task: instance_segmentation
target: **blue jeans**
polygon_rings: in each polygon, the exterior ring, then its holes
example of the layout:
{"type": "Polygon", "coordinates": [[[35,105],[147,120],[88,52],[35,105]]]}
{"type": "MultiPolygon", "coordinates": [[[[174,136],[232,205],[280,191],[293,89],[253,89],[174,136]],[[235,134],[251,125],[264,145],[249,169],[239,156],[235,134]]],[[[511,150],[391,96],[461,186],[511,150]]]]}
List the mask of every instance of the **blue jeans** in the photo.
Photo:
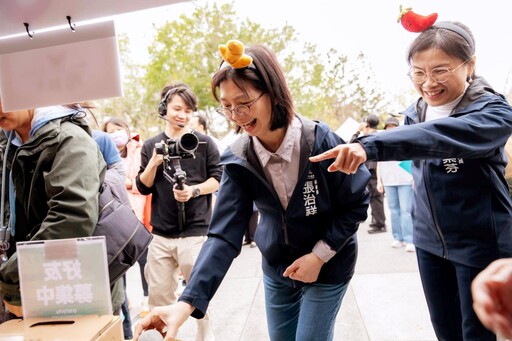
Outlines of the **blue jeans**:
{"type": "Polygon", "coordinates": [[[265,292],[265,298],[267,321],[270,340],[277,341],[295,341],[317,340],[324,341],[333,340],[335,320],[345,293],[348,287],[348,282],[334,285],[313,283],[300,288],[290,287],[277,282],[265,274],[263,279],[265,292]]]}
{"type": "Polygon", "coordinates": [[[402,241],[406,243],[412,243],[413,239],[412,235],[413,231],[413,227],[411,213],[412,187],[411,185],[400,185],[398,186],[385,186],[385,191],[391,216],[391,224],[393,237],[395,240],[402,241]]]}

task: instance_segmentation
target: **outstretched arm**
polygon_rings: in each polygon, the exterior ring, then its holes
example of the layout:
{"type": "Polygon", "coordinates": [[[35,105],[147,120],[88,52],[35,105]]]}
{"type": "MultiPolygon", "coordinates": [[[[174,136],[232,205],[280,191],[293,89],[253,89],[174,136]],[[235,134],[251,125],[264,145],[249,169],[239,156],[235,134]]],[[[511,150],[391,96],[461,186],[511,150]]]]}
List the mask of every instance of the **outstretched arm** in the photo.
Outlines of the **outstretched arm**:
{"type": "Polygon", "coordinates": [[[342,144],[320,154],[310,158],[310,162],[317,162],[329,159],[335,159],[331,165],[326,169],[330,172],[340,171],[349,174],[355,174],[361,164],[363,164],[367,159],[366,153],[363,147],[358,143],[352,143],[348,144],[342,144]]]}

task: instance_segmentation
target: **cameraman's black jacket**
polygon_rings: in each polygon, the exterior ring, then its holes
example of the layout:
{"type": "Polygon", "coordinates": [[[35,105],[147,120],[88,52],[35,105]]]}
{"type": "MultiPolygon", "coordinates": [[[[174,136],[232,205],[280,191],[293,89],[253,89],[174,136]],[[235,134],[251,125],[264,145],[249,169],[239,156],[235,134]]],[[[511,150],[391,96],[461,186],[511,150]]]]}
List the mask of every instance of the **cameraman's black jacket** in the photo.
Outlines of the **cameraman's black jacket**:
{"type": "MultiPolygon", "coordinates": [[[[141,166],[136,181],[137,189],[144,195],[152,194],[152,207],[150,223],[153,227],[153,233],[160,236],[171,238],[198,236],[206,235],[212,212],[212,194],[202,195],[196,198],[191,198],[185,205],[186,218],[184,229],[180,231],[178,225],[178,207],[172,191],[173,184],[164,177],[164,163],[158,167],[153,186],[148,188],[140,180],[140,175],[145,169],[152,155],[156,143],[169,140],[164,132],[144,142],[141,152],[141,166]]],[[[194,158],[184,158],[180,159],[181,168],[186,172],[187,185],[192,186],[203,182],[212,177],[220,182],[222,171],[219,152],[215,143],[210,137],[200,133],[194,132],[200,142],[194,158]]]]}

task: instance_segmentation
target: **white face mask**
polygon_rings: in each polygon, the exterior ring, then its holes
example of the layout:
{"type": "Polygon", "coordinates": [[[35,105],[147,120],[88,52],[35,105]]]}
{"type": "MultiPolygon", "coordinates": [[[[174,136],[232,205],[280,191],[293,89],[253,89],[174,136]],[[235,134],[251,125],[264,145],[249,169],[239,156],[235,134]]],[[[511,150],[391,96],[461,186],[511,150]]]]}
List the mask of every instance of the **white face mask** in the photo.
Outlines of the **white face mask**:
{"type": "Polygon", "coordinates": [[[128,143],[129,139],[127,134],[125,130],[118,130],[109,134],[113,140],[117,148],[118,147],[123,147],[128,143]]]}

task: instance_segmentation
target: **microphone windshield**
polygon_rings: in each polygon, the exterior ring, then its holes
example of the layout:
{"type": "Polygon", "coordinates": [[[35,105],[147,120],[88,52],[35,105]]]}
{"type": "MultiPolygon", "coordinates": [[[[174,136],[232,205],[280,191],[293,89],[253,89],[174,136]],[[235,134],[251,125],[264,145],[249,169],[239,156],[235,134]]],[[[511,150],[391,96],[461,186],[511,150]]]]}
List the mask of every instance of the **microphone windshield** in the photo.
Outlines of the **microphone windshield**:
{"type": "Polygon", "coordinates": [[[141,333],[138,339],[140,341],[163,341],[164,339],[162,335],[155,329],[149,329],[151,330],[147,330],[141,333]]]}

